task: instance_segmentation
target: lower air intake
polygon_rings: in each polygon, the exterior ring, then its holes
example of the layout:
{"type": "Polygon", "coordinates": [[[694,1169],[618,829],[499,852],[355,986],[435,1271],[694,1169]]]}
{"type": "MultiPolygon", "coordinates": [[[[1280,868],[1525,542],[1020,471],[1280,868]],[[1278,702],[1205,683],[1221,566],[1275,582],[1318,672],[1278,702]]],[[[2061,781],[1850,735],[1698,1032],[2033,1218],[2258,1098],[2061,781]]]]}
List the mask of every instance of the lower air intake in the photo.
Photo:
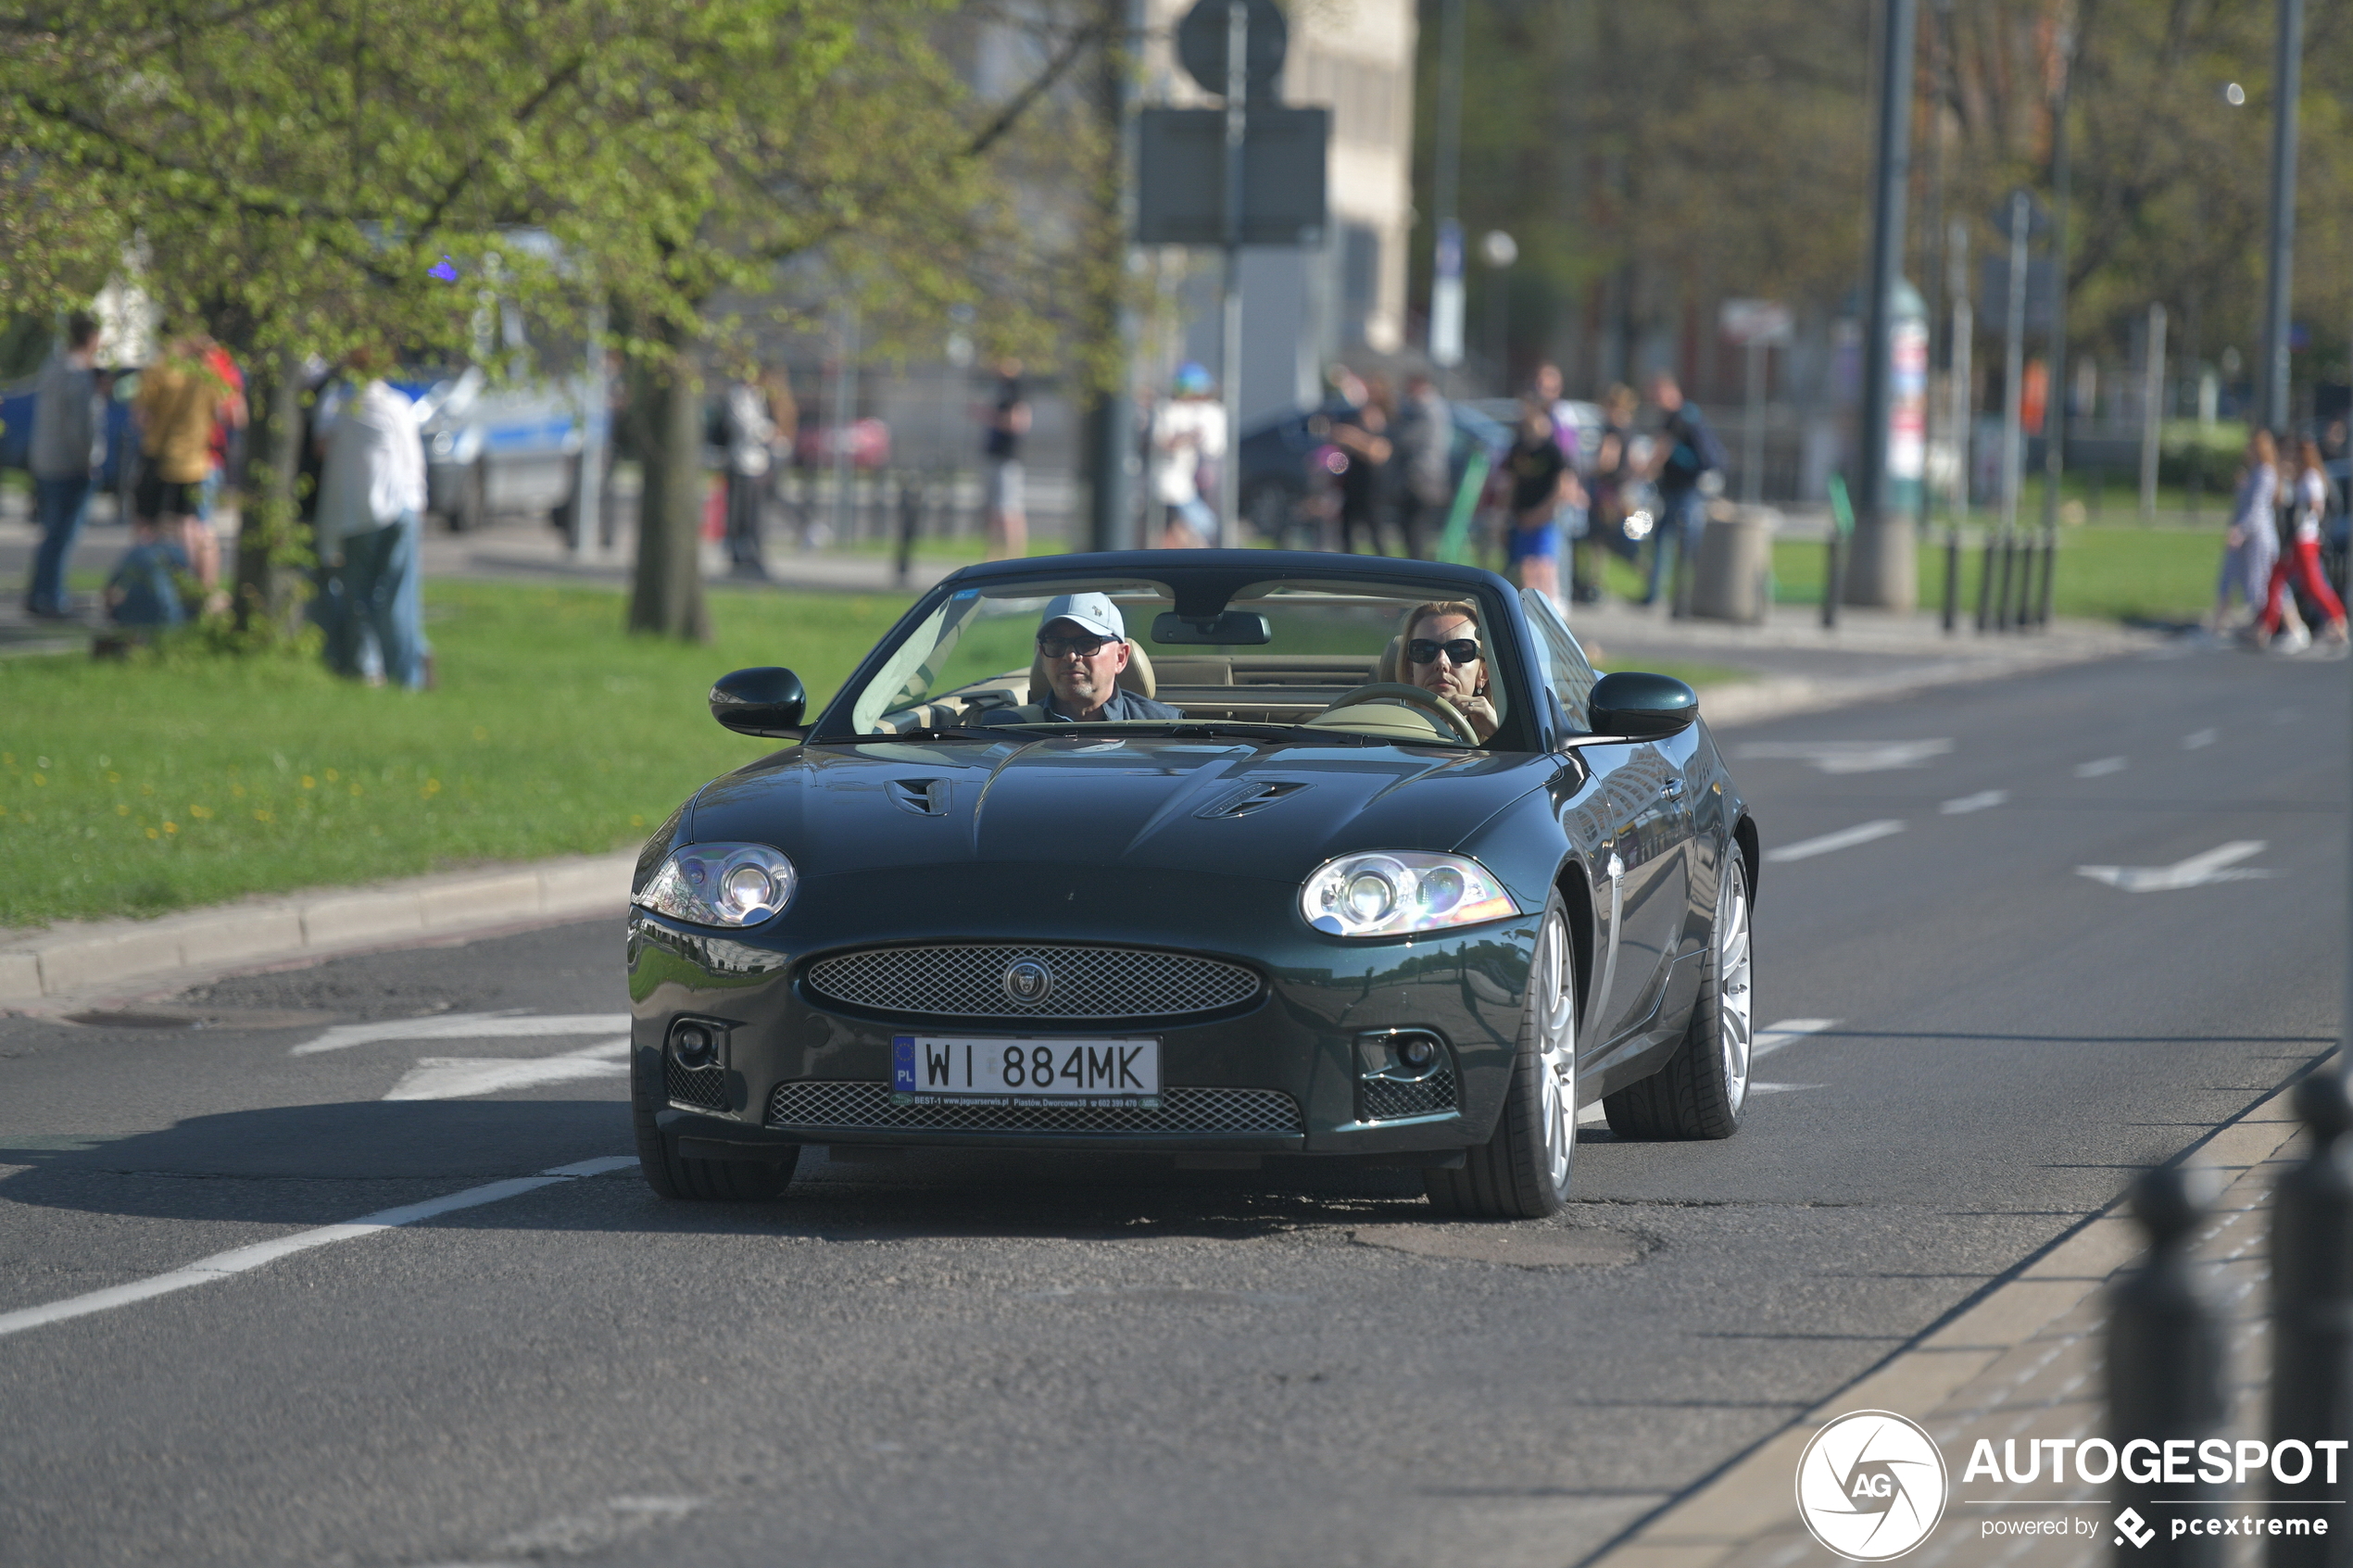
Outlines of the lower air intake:
{"type": "Polygon", "coordinates": [[[768,1124],[786,1127],[931,1130],[1018,1133],[1211,1133],[1297,1135],[1304,1131],[1299,1108],[1290,1096],[1278,1091],[1241,1088],[1171,1087],[1164,1090],[1159,1109],[1065,1106],[998,1106],[944,1103],[894,1104],[887,1082],[799,1081],[777,1085],[768,1109],[768,1124]]]}
{"type": "Polygon", "coordinates": [[[679,1107],[713,1111],[724,1111],[730,1109],[726,1070],[716,1063],[695,1069],[686,1068],[665,1055],[665,1085],[669,1100],[679,1107]]]}
{"type": "Polygon", "coordinates": [[[1359,1084],[1360,1118],[1365,1121],[1378,1121],[1454,1111],[1457,1108],[1455,1080],[1451,1070],[1441,1068],[1422,1080],[1404,1082],[1380,1078],[1363,1079],[1359,1084]]]}

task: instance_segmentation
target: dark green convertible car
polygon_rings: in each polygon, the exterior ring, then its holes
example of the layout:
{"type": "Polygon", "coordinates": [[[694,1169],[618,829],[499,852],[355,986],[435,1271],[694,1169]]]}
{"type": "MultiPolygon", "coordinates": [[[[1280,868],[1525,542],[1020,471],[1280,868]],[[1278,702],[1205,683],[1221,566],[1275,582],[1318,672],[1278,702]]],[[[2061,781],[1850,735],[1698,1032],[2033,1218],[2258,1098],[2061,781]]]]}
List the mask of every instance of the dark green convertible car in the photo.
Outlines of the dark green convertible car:
{"type": "Polygon", "coordinates": [[[1748,1093],[1757,833],[1685,685],[1657,674],[1597,675],[1552,602],[1474,568],[1325,554],[1201,550],[1049,557],[963,569],[920,599],[813,720],[790,671],[741,670],[712,687],[713,716],[736,732],[797,743],[709,783],[652,836],[636,868],[629,936],[634,1125],[646,1178],[669,1198],[775,1197],[807,1145],[1151,1152],[1213,1166],[1289,1156],[1419,1168],[1441,1211],[1498,1218],[1552,1214],[1568,1195],[1579,1109],[1598,1100],[1619,1136],[1711,1139],[1735,1131],[1748,1093]]]}

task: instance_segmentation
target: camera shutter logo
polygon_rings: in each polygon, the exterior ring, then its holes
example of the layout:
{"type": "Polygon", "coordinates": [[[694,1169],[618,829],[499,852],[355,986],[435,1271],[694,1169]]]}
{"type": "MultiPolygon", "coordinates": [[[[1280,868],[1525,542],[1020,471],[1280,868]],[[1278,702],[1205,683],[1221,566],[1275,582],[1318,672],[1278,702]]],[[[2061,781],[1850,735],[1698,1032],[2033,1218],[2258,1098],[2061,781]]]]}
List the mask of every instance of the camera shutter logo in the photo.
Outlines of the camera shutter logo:
{"type": "Polygon", "coordinates": [[[1051,993],[1053,982],[1051,972],[1044,963],[1036,960],[1022,959],[1009,964],[1002,977],[1003,989],[1010,999],[1018,1004],[1034,1006],[1044,1002],[1051,993]]]}
{"type": "Polygon", "coordinates": [[[1905,1555],[1927,1539],[1940,1520],[1947,1500],[1948,1476],[1941,1451],[1924,1429],[1906,1418],[1887,1411],[1865,1411],[1843,1415],[1821,1428],[1806,1448],[1798,1465],[1795,1493],[1801,1517],[1812,1536],[1833,1554],[1859,1563],[1884,1562],[1905,1555]]]}

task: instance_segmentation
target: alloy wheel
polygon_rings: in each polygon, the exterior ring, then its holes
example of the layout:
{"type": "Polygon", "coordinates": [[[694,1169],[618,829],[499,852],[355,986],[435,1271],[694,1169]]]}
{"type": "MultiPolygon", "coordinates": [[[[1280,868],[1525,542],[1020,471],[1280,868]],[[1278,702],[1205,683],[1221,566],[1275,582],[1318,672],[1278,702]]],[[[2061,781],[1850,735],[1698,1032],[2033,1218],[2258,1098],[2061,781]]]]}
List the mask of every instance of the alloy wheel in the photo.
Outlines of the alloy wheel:
{"type": "Polygon", "coordinates": [[[1556,1192],[1566,1188],[1576,1139],[1576,1089],[1575,999],[1566,924],[1557,910],[1549,911],[1540,932],[1530,980],[1537,1014],[1539,1071],[1541,1078],[1546,1175],[1556,1192]]]}
{"type": "Polygon", "coordinates": [[[1735,1116],[1745,1101],[1753,1059],[1754,1033],[1749,910],[1744,872],[1737,856],[1728,856],[1716,925],[1718,1019],[1727,1099],[1735,1116]]]}

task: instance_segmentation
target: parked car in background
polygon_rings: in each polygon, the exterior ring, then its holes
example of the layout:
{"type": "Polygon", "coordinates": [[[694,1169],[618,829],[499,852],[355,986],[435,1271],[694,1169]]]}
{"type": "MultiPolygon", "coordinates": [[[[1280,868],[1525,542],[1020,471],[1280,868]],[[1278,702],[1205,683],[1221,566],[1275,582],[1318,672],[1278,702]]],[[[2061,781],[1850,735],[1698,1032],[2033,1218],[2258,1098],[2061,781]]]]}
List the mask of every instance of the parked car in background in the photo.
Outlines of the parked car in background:
{"type": "MultiPolygon", "coordinates": [[[[426,451],[429,509],[444,518],[455,533],[476,528],[496,514],[554,514],[572,501],[587,423],[575,388],[540,378],[495,385],[478,364],[440,375],[414,372],[395,379],[394,385],[411,397],[431,404],[421,429],[426,451]]],[[[602,422],[610,417],[601,408],[587,415],[602,422]]]]}
{"type": "MultiPolygon", "coordinates": [[[[1262,537],[1276,544],[1319,547],[1322,520],[1315,502],[1346,469],[1348,455],[1331,441],[1330,421],[1349,406],[1333,399],[1314,408],[1293,410],[1266,419],[1245,431],[1241,443],[1240,508],[1243,519],[1262,537]]],[[[1491,464],[1508,448],[1513,438],[1509,425],[1498,423],[1480,403],[1453,403],[1453,436],[1451,467],[1453,482],[1459,483],[1473,451],[1484,450],[1491,464]]]]}

